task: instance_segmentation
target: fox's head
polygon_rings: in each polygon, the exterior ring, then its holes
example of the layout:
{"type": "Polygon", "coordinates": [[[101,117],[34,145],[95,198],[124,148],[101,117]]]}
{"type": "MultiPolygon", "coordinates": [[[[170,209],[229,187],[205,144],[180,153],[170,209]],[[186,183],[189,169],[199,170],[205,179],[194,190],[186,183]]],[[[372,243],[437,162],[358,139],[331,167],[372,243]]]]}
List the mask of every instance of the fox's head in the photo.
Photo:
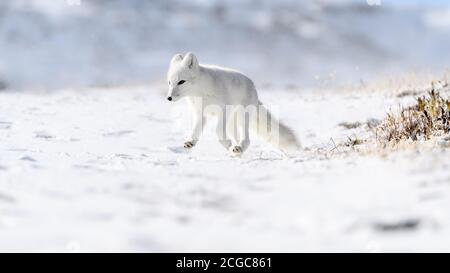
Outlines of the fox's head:
{"type": "Polygon", "coordinates": [[[167,76],[169,88],[167,98],[170,101],[176,101],[181,98],[185,96],[193,95],[194,90],[194,86],[198,73],[199,65],[197,59],[193,53],[187,53],[184,57],[180,54],[176,54],[171,60],[170,65],[167,76]]]}

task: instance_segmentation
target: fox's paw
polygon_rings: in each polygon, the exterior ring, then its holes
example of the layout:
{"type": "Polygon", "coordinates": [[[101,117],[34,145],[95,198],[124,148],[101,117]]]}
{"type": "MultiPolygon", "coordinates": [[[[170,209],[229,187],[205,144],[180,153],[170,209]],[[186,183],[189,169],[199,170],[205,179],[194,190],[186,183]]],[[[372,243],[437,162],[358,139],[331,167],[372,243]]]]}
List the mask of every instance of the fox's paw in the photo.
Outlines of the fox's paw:
{"type": "Polygon", "coordinates": [[[237,155],[240,155],[242,152],[242,148],[239,146],[234,146],[232,150],[233,153],[237,155]]]}
{"type": "Polygon", "coordinates": [[[195,142],[191,141],[186,141],[184,144],[184,148],[189,149],[193,148],[195,146],[195,142]]]}

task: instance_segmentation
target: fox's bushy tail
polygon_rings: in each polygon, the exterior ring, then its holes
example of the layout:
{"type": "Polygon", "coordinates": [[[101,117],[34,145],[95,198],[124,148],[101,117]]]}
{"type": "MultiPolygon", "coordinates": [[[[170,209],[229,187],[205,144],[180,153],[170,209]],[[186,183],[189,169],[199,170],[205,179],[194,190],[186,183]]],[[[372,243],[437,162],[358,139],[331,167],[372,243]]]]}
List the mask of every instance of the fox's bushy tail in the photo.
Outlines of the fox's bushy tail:
{"type": "Polygon", "coordinates": [[[270,112],[260,103],[258,113],[256,118],[256,122],[253,122],[251,127],[254,132],[258,134],[258,136],[272,145],[286,152],[293,152],[301,148],[300,142],[291,129],[272,116],[270,112]]]}

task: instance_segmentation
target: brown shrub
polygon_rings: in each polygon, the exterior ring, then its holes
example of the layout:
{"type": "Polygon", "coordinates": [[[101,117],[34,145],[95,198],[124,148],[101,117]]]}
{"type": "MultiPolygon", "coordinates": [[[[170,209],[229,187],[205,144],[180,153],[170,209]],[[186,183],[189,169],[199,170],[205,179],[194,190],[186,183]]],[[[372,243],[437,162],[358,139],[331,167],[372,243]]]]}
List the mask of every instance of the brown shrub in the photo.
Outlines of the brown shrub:
{"type": "Polygon", "coordinates": [[[416,104],[410,107],[401,109],[399,114],[389,113],[387,116],[376,129],[376,135],[377,141],[384,144],[388,142],[393,142],[398,143],[399,141],[409,139],[414,141],[421,140],[427,140],[434,136],[446,134],[450,133],[450,103],[448,99],[443,99],[434,87],[428,92],[428,96],[419,97],[416,104]]]}

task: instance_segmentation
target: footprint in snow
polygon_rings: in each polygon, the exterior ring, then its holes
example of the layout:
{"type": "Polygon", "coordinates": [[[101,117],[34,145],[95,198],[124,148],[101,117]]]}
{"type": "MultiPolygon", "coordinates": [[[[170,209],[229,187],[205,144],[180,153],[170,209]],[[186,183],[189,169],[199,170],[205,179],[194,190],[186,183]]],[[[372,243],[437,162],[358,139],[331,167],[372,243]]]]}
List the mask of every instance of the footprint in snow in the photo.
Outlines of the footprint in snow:
{"type": "Polygon", "coordinates": [[[24,156],[20,158],[20,160],[33,162],[37,162],[38,161],[33,158],[29,156],[24,156]]]}
{"type": "Polygon", "coordinates": [[[12,124],[11,122],[1,121],[0,122],[0,129],[6,130],[11,129],[12,124]]]}
{"type": "Polygon", "coordinates": [[[8,203],[14,203],[16,201],[14,197],[7,194],[5,194],[0,192],[0,201],[8,203]]]}
{"type": "Polygon", "coordinates": [[[46,131],[38,131],[34,132],[35,134],[35,138],[45,139],[47,140],[55,138],[55,136],[46,131]]]}
{"type": "Polygon", "coordinates": [[[413,218],[411,219],[406,219],[398,221],[390,222],[377,222],[373,223],[373,227],[376,231],[383,232],[391,232],[408,231],[412,231],[417,229],[422,222],[421,219],[413,218]]]}
{"type": "Polygon", "coordinates": [[[130,130],[124,130],[120,131],[110,132],[103,134],[103,136],[108,137],[118,137],[134,133],[134,131],[130,130]]]}

